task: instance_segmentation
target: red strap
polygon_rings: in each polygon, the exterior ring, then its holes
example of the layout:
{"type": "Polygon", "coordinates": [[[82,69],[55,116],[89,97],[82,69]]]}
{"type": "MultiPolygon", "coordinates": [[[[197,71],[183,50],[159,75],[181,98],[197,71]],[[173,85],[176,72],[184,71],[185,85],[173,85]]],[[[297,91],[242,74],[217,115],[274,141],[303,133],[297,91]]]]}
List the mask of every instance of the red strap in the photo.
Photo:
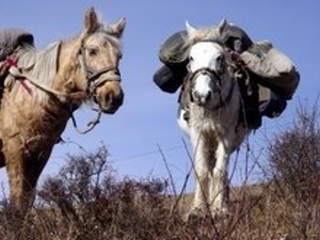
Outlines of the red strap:
{"type": "MultiPolygon", "coordinates": [[[[15,58],[8,56],[5,61],[4,65],[5,71],[9,71],[9,68],[13,66],[16,67],[17,67],[18,60],[15,58]]],[[[25,78],[20,77],[15,79],[19,80],[23,88],[31,95],[32,95],[32,90],[25,82],[25,78]]]]}
{"type": "Polygon", "coordinates": [[[9,56],[5,59],[5,60],[2,66],[1,67],[1,73],[4,74],[8,74],[10,67],[13,66],[17,67],[17,60],[9,56]]]}
{"type": "Polygon", "coordinates": [[[9,56],[9,57],[6,58],[6,63],[5,61],[6,66],[10,67],[13,66],[17,67],[17,59],[13,58],[9,56]]]}
{"type": "Polygon", "coordinates": [[[20,83],[25,90],[32,96],[33,94],[32,90],[25,82],[26,79],[24,78],[18,78],[17,81],[18,79],[20,83]]]}

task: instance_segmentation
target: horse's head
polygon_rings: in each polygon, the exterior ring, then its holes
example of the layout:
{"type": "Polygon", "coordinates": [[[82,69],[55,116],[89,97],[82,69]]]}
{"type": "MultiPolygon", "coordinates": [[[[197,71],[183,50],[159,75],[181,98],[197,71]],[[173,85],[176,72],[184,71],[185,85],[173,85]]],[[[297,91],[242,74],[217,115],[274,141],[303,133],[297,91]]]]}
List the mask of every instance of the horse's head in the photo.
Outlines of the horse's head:
{"type": "Polygon", "coordinates": [[[219,32],[223,26],[221,24],[216,28],[195,29],[187,23],[186,26],[190,42],[188,72],[188,79],[190,86],[190,94],[191,100],[198,105],[208,107],[213,107],[221,104],[221,102],[224,98],[224,96],[230,88],[232,83],[230,80],[227,64],[230,57],[228,53],[219,42],[219,32]]]}
{"type": "Polygon", "coordinates": [[[100,23],[93,8],[90,8],[85,15],[85,28],[84,32],[81,36],[81,46],[78,55],[79,58],[86,77],[87,92],[99,106],[102,112],[112,114],[116,112],[118,108],[123,104],[124,94],[120,84],[121,80],[119,69],[119,62],[122,56],[120,45],[120,39],[124,30],[126,21],[123,17],[119,22],[113,25],[105,25],[100,23]]]}

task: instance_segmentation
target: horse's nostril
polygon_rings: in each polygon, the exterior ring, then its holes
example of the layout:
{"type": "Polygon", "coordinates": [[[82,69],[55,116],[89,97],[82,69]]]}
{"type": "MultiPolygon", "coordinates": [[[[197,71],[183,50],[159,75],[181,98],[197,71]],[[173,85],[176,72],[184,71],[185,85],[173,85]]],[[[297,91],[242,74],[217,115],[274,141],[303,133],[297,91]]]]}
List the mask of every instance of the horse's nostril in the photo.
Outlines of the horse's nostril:
{"type": "Polygon", "coordinates": [[[117,106],[121,106],[123,102],[123,97],[116,97],[114,98],[113,99],[113,104],[117,106]]]}
{"type": "Polygon", "coordinates": [[[212,93],[210,90],[205,98],[205,101],[207,101],[211,99],[212,93]]]}
{"type": "Polygon", "coordinates": [[[200,99],[200,97],[199,93],[196,91],[195,90],[193,94],[195,99],[198,100],[200,99]]]}
{"type": "Polygon", "coordinates": [[[205,94],[202,94],[197,91],[194,91],[193,96],[195,101],[199,103],[204,104],[208,102],[211,98],[212,96],[212,92],[210,91],[205,94]]]}
{"type": "Polygon", "coordinates": [[[109,105],[116,106],[118,106],[122,105],[123,101],[123,99],[122,95],[120,96],[115,95],[112,93],[110,93],[106,95],[106,103],[109,105]]]}

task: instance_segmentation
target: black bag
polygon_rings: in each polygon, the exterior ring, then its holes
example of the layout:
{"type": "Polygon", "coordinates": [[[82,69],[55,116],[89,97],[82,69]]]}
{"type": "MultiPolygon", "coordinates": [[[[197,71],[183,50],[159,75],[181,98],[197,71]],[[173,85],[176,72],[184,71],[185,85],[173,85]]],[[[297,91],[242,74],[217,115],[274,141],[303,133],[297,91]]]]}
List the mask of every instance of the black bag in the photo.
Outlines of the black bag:
{"type": "Polygon", "coordinates": [[[159,57],[160,61],[165,64],[158,70],[157,70],[153,77],[153,80],[160,89],[165,92],[172,93],[176,92],[178,88],[182,85],[183,80],[187,72],[186,66],[188,61],[187,57],[188,55],[187,37],[187,31],[181,31],[174,34],[168,38],[162,46],[159,52],[159,57]]]}
{"type": "Polygon", "coordinates": [[[279,92],[281,91],[272,90],[269,88],[264,87],[260,85],[259,86],[259,109],[260,113],[262,116],[266,116],[269,118],[274,118],[280,116],[281,114],[285,109],[287,105],[287,102],[284,96],[279,92]]]}
{"type": "Polygon", "coordinates": [[[185,65],[175,67],[173,70],[169,67],[165,65],[164,65],[158,70],[157,70],[153,77],[153,80],[158,87],[163,91],[169,93],[175,93],[177,90],[182,84],[184,77],[187,73],[187,71],[185,65]]]}
{"type": "Polygon", "coordinates": [[[161,47],[159,53],[159,59],[166,65],[172,66],[181,64],[187,60],[189,47],[187,43],[188,36],[187,35],[187,31],[183,30],[185,31],[180,31],[174,34],[167,39],[161,47]]]}

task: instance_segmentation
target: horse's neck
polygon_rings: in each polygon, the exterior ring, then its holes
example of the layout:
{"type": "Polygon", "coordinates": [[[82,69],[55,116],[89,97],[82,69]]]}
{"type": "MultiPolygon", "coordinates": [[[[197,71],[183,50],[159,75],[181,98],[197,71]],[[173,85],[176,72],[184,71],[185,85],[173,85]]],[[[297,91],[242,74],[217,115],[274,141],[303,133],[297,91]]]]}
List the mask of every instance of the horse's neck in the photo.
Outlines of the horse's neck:
{"type": "Polygon", "coordinates": [[[85,90],[83,89],[78,89],[80,84],[75,84],[77,80],[84,78],[84,75],[80,66],[78,59],[78,53],[80,48],[81,42],[79,38],[74,39],[69,41],[62,42],[60,49],[58,60],[58,69],[56,77],[55,77],[53,86],[55,90],[59,91],[63,93],[69,93],[74,91],[85,90]]]}

